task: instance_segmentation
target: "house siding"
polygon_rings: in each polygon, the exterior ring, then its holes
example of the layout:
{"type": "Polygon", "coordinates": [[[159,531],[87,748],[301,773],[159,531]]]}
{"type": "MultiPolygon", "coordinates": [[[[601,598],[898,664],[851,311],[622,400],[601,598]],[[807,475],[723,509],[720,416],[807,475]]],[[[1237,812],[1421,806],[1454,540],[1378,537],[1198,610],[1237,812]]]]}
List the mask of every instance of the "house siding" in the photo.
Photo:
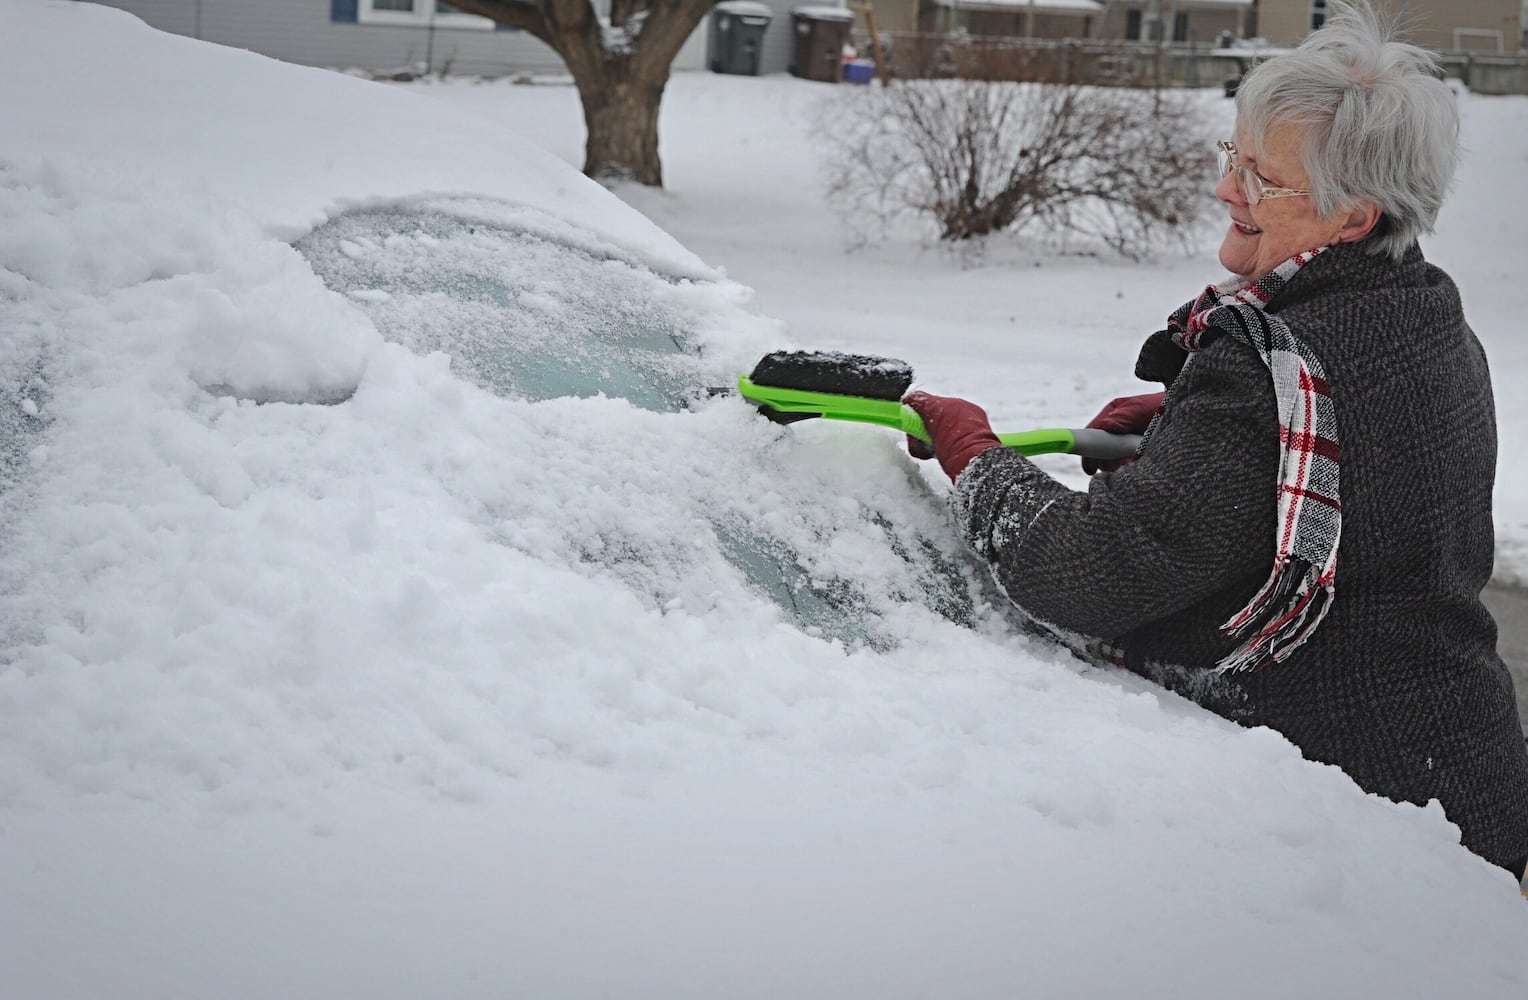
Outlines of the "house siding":
{"type": "MultiPolygon", "coordinates": [[[[920,0],[876,0],[874,7],[877,26],[881,32],[912,32],[917,30],[920,0]]],[[[868,35],[868,27],[862,13],[856,21],[856,34],[868,35]]]]}
{"type": "MultiPolygon", "coordinates": [[[[954,26],[974,36],[1025,37],[1050,40],[1088,38],[1092,33],[1100,15],[1093,13],[1059,13],[1036,12],[1030,21],[1030,14],[1021,8],[1010,10],[969,9],[963,7],[953,12],[954,26]],[[1033,36],[1025,34],[1032,26],[1033,36]]],[[[926,6],[920,13],[920,26],[924,32],[931,33],[944,30],[952,15],[946,7],[926,6]]]]}
{"type": "Polygon", "coordinates": [[[184,0],[140,0],[135,3],[106,3],[105,5],[119,8],[134,14],[151,26],[168,32],[197,38],[202,9],[206,5],[184,0]]]}
{"type": "MultiPolygon", "coordinates": [[[[555,51],[527,33],[436,26],[433,30],[420,26],[331,21],[331,0],[94,0],[133,13],[155,28],[256,52],[296,64],[383,73],[430,63],[429,69],[461,75],[501,75],[519,72],[559,72],[565,67],[555,51]]],[[[676,69],[700,68],[704,49],[703,30],[689,40],[672,66],[676,69]]]]}
{"type": "MultiPolygon", "coordinates": [[[[1226,5],[1196,7],[1185,3],[1181,5],[1162,5],[1160,10],[1165,32],[1173,32],[1173,21],[1178,14],[1186,15],[1188,37],[1183,41],[1211,47],[1223,32],[1229,32],[1234,39],[1247,35],[1252,8],[1226,5]]],[[[1141,0],[1134,3],[1110,4],[1095,37],[1117,40],[1125,39],[1131,11],[1140,16],[1141,36],[1135,41],[1146,41],[1146,25],[1156,12],[1151,0],[1141,0]]]]}
{"type": "Polygon", "coordinates": [[[800,5],[794,0],[783,2],[766,2],[774,13],[760,49],[760,75],[787,72],[794,58],[794,26],[790,11],[791,7],[800,5]]]}
{"type": "MultiPolygon", "coordinates": [[[[1454,30],[1460,28],[1500,32],[1504,52],[1514,53],[1518,50],[1523,32],[1523,10],[1521,0],[1407,0],[1405,38],[1421,47],[1437,51],[1455,51],[1454,30]]],[[[1311,0],[1261,0],[1258,13],[1259,34],[1275,45],[1295,45],[1310,32],[1311,0]]],[[[1464,51],[1495,50],[1495,41],[1469,37],[1461,39],[1459,48],[1464,51]]],[[[1377,0],[1376,5],[1398,18],[1402,7],[1402,0],[1377,0]]]]}

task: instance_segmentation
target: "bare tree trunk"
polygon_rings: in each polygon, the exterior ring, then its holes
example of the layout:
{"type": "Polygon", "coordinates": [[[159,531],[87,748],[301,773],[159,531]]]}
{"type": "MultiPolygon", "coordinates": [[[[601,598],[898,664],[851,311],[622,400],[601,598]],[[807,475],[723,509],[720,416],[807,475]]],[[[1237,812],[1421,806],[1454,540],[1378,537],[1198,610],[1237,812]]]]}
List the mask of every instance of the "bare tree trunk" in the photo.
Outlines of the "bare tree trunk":
{"type": "Polygon", "coordinates": [[[651,186],[663,186],[657,127],[660,103],[676,53],[717,0],[610,0],[608,18],[601,20],[590,0],[458,0],[453,6],[529,32],[555,50],[563,58],[580,93],[587,133],[584,173],[599,180],[627,179],[651,186]]]}
{"type": "Polygon", "coordinates": [[[658,119],[662,94],[667,82],[668,67],[640,67],[632,57],[624,54],[609,54],[604,59],[603,76],[607,82],[602,86],[586,86],[576,70],[574,74],[580,93],[587,133],[583,173],[600,180],[629,180],[656,187],[662,187],[662,172],[658,149],[658,119]]]}

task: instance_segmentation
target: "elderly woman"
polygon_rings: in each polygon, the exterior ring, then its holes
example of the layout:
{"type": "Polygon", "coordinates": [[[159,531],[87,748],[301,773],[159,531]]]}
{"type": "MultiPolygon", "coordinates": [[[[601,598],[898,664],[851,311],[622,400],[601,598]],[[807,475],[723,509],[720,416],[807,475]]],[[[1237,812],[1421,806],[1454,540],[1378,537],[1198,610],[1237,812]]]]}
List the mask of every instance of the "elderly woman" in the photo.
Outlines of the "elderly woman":
{"type": "Polygon", "coordinates": [[[1456,163],[1458,124],[1454,98],[1423,50],[1387,40],[1373,12],[1346,6],[1293,52],[1265,62],[1248,75],[1237,93],[1235,139],[1221,143],[1218,197],[1230,216],[1218,259],[1234,275],[1178,308],[1141,349],[1135,373],[1168,388],[1162,395],[1116,400],[1097,422],[1115,430],[1147,430],[1135,462],[1094,475],[1086,493],[1071,491],[998,442],[977,405],[918,392],[905,399],[923,417],[942,467],[954,482],[955,519],[1012,600],[1030,617],[1242,724],[1276,728],[1314,760],[1338,765],[1364,789],[1407,803],[1439,800],[1469,849],[1521,877],[1528,859],[1528,756],[1508,674],[1496,650],[1496,625],[1479,599],[1493,564],[1492,491],[1496,457],[1494,413],[1486,360],[1464,317],[1455,283],[1424,259],[1416,238],[1431,229],[1456,163]]]}

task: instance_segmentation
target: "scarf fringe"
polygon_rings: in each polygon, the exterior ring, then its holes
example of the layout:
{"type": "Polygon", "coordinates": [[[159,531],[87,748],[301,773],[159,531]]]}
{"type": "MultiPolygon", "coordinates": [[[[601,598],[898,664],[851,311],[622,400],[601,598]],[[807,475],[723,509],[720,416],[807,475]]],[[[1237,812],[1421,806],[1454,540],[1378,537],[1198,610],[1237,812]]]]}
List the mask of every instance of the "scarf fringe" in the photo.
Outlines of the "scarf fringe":
{"type": "Polygon", "coordinates": [[[1244,641],[1219,661],[1217,673],[1252,671],[1286,659],[1305,642],[1326,616],[1335,599],[1334,573],[1324,567],[1319,568],[1299,557],[1290,557],[1275,566],[1267,582],[1245,607],[1221,627],[1224,634],[1244,641]]]}
{"type": "Polygon", "coordinates": [[[1174,342],[1190,354],[1201,347],[1212,328],[1241,341],[1257,353],[1270,374],[1277,403],[1280,441],[1273,569],[1267,581],[1245,607],[1221,627],[1221,633],[1241,643],[1218,663],[1217,673],[1256,670],[1289,658],[1321,623],[1334,601],[1336,567],[1341,531],[1341,506],[1338,485],[1339,449],[1336,411],[1319,357],[1299,340],[1284,321],[1266,309],[1302,268],[1327,248],[1322,247],[1295,255],[1253,283],[1238,278],[1210,287],[1174,312],[1167,323],[1174,342]]]}

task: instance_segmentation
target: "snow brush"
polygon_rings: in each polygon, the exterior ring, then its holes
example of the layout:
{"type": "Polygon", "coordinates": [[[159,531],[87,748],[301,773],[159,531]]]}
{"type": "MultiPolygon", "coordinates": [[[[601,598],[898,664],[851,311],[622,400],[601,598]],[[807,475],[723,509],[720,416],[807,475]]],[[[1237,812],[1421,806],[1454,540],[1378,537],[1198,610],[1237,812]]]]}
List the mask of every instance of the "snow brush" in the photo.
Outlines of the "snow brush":
{"type": "MultiPolygon", "coordinates": [[[[755,404],[763,415],[775,423],[787,424],[812,417],[885,426],[929,443],[932,441],[918,413],[900,402],[913,382],[912,368],[900,360],[834,352],[780,351],[764,356],[750,373],[739,378],[736,391],[755,404]]],[[[1133,456],[1140,442],[1140,435],[1121,435],[1093,429],[1050,428],[997,434],[1000,443],[1025,455],[1068,454],[1104,461],[1133,456]]]]}

